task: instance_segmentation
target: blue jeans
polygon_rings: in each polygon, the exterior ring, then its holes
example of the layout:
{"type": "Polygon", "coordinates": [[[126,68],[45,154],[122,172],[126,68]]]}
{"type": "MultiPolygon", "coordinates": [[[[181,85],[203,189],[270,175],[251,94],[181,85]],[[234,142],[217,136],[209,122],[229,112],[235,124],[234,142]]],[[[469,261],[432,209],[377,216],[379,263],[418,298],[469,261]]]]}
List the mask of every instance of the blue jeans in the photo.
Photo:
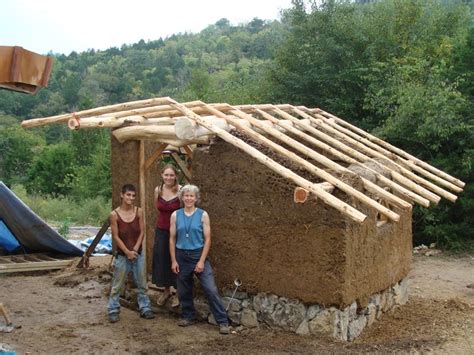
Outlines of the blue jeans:
{"type": "Polygon", "coordinates": [[[150,299],[146,294],[147,280],[145,265],[145,259],[142,252],[135,260],[131,261],[126,256],[118,254],[117,255],[114,262],[114,271],[110,296],[108,304],[108,313],[111,314],[120,312],[120,305],[119,300],[121,291],[125,283],[127,276],[131,270],[137,290],[137,299],[140,313],[142,314],[147,311],[151,310],[150,299]]]}
{"type": "Polygon", "coordinates": [[[176,256],[179,267],[179,271],[177,279],[177,290],[182,312],[182,318],[191,320],[196,318],[196,313],[193,301],[193,273],[197,276],[205,293],[207,299],[212,313],[216,321],[219,325],[223,324],[228,325],[227,315],[216,286],[212,269],[210,262],[206,259],[203,272],[199,273],[194,273],[194,270],[199,260],[203,249],[189,250],[176,249],[176,256]]]}

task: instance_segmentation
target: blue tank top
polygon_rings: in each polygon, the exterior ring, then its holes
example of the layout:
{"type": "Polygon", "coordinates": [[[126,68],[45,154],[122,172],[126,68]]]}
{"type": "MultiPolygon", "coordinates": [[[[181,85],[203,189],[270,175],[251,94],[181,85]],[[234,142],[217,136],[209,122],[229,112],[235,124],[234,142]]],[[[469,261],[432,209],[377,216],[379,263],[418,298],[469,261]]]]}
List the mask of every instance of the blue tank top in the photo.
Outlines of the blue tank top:
{"type": "Polygon", "coordinates": [[[202,217],[204,210],[197,208],[191,216],[187,216],[184,212],[184,207],[176,211],[176,227],[177,235],[176,248],[180,249],[189,250],[193,250],[203,248],[204,244],[204,237],[203,232],[202,217]]]}

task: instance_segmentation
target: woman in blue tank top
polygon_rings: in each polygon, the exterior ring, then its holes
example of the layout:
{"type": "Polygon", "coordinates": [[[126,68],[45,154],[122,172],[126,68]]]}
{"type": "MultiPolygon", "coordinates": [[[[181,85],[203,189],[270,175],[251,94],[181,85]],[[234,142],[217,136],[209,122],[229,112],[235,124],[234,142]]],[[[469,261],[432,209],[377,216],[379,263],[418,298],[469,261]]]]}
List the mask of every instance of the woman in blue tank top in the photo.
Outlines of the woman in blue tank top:
{"type": "Polygon", "coordinates": [[[187,326],[196,322],[196,312],[193,301],[193,274],[197,276],[205,292],[212,313],[219,326],[219,333],[224,334],[229,334],[228,318],[217,289],[211,265],[207,258],[210,249],[211,239],[210,219],[206,211],[196,207],[196,204],[199,200],[199,188],[194,185],[185,185],[180,191],[179,195],[184,207],[176,211],[171,215],[170,226],[170,252],[172,264],[172,271],[177,274],[177,282],[178,296],[181,306],[182,318],[177,325],[182,326],[187,326]]]}

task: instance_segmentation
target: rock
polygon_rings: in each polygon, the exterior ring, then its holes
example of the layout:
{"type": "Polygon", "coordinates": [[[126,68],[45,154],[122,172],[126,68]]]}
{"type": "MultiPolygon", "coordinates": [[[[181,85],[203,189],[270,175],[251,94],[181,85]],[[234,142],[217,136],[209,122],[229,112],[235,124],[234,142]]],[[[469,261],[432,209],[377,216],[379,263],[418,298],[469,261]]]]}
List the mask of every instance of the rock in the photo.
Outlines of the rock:
{"type": "Polygon", "coordinates": [[[321,307],[318,305],[312,305],[308,307],[307,311],[306,316],[308,320],[311,320],[316,317],[319,312],[321,312],[321,307]]]}
{"type": "Polygon", "coordinates": [[[234,325],[240,325],[241,323],[241,312],[228,311],[228,317],[231,321],[231,324],[234,325]]]}
{"type": "Polygon", "coordinates": [[[337,323],[336,337],[340,339],[340,340],[347,341],[348,337],[348,327],[353,313],[356,313],[357,309],[357,302],[356,304],[356,308],[354,312],[352,305],[348,307],[343,311],[338,310],[334,310],[334,311],[337,315],[338,320],[337,323]]]}
{"type": "Polygon", "coordinates": [[[305,318],[306,310],[305,306],[300,302],[296,300],[289,300],[285,298],[281,298],[279,303],[275,305],[274,312],[272,312],[269,318],[273,326],[274,325],[283,328],[284,330],[288,330],[295,331],[304,319],[305,318]]]}
{"type": "Polygon", "coordinates": [[[249,299],[245,299],[243,300],[242,300],[241,304],[242,308],[250,308],[251,303],[250,305],[249,299]]]}
{"type": "Polygon", "coordinates": [[[367,321],[367,325],[369,326],[373,324],[377,316],[377,308],[375,304],[369,304],[366,310],[367,321]]]}
{"type": "Polygon", "coordinates": [[[355,300],[350,306],[346,308],[347,312],[347,316],[348,315],[350,320],[352,320],[356,318],[357,314],[357,303],[355,300]]]}
{"type": "Polygon", "coordinates": [[[307,319],[304,319],[301,323],[296,330],[296,334],[301,335],[307,335],[310,333],[309,328],[308,322],[307,319]]]}
{"type": "Polygon", "coordinates": [[[207,302],[204,298],[198,297],[197,296],[194,300],[194,305],[196,310],[197,316],[198,319],[203,320],[207,320],[210,312],[209,306],[207,302]]]}
{"type": "Polygon", "coordinates": [[[348,331],[348,335],[347,337],[349,341],[352,341],[361,334],[362,331],[365,327],[367,323],[367,319],[365,315],[360,315],[360,316],[353,320],[349,323],[348,331]]]}
{"type": "Polygon", "coordinates": [[[241,301],[240,301],[236,299],[232,299],[232,301],[230,297],[224,297],[222,298],[222,302],[223,304],[225,309],[236,312],[240,311],[242,307],[241,306],[241,301]]]}
{"type": "Polygon", "coordinates": [[[308,323],[310,332],[312,334],[329,336],[336,337],[337,324],[338,320],[337,315],[334,311],[325,309],[323,310],[314,318],[308,323]]]}
{"type": "Polygon", "coordinates": [[[409,289],[408,283],[407,279],[403,279],[405,280],[400,281],[400,283],[393,286],[393,300],[396,305],[403,305],[408,301],[409,289]]]}
{"type": "Polygon", "coordinates": [[[384,313],[393,308],[394,304],[394,300],[393,295],[392,288],[389,288],[382,294],[381,299],[381,308],[384,313]]]}
{"type": "Polygon", "coordinates": [[[267,322],[270,320],[269,317],[273,312],[278,301],[278,296],[270,294],[262,293],[258,293],[253,299],[253,308],[257,313],[258,317],[267,322]]]}
{"type": "Polygon", "coordinates": [[[241,316],[240,323],[244,326],[250,328],[256,327],[258,326],[257,313],[254,311],[249,309],[245,309],[241,312],[241,316]]]}
{"type": "MultiPolygon", "coordinates": [[[[234,296],[234,299],[242,300],[248,298],[248,293],[244,292],[237,291],[234,296]]],[[[234,290],[226,289],[224,289],[223,294],[224,297],[232,297],[234,290]]]]}
{"type": "Polygon", "coordinates": [[[213,314],[211,313],[210,313],[207,320],[208,320],[208,323],[215,325],[217,325],[217,323],[213,314]]]}

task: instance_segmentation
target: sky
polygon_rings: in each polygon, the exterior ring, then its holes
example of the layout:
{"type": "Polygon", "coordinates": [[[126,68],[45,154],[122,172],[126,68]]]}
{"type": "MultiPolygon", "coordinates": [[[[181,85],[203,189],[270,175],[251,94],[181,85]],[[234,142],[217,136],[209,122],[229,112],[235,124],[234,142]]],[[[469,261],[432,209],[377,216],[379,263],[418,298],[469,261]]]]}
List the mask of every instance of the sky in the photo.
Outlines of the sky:
{"type": "Polygon", "coordinates": [[[255,17],[266,20],[279,19],[281,10],[291,7],[291,0],[136,0],[0,0],[0,46],[20,46],[28,50],[42,54],[53,53],[62,53],[68,55],[71,51],[81,52],[89,49],[102,50],[112,47],[119,47],[123,44],[132,44],[142,40],[155,40],[179,33],[189,32],[196,33],[225,17],[234,25],[249,22],[255,17]]]}

